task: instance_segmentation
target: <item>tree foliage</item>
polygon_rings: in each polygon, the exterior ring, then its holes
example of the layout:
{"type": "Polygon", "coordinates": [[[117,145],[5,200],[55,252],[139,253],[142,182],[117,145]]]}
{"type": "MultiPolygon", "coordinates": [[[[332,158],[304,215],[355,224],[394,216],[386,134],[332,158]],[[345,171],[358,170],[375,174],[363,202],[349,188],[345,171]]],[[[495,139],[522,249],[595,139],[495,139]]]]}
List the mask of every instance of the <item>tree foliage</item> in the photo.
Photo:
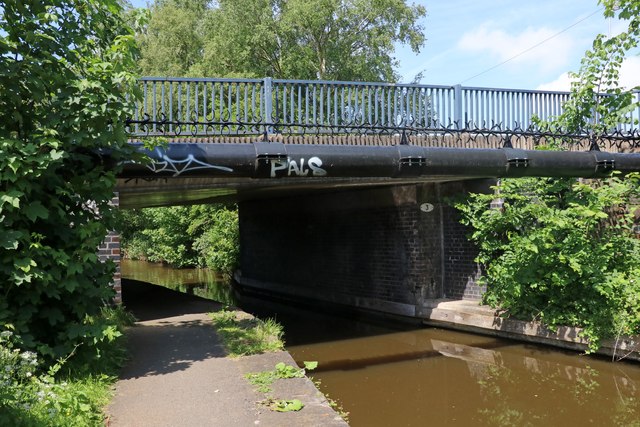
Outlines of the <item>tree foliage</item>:
{"type": "MultiPolygon", "coordinates": [[[[602,338],[640,333],[640,242],[633,232],[633,201],[638,199],[638,175],[632,175],[593,181],[547,178],[504,179],[494,188],[495,194],[472,194],[466,202],[456,205],[462,213],[464,223],[473,227],[472,239],[479,247],[478,261],[484,265],[485,271],[482,280],[488,286],[482,300],[510,315],[529,320],[536,319],[552,326],[564,325],[584,327],[583,336],[588,339],[591,351],[597,349],[602,338]],[[492,209],[489,204],[497,198],[503,201],[502,209],[492,209]]],[[[614,37],[597,36],[590,50],[586,52],[572,86],[570,99],[564,106],[564,113],[556,118],[552,125],[572,131],[587,131],[596,136],[628,121],[626,115],[635,106],[631,90],[619,88],[619,71],[626,53],[637,45],[640,35],[640,0],[614,1],[605,0],[605,15],[627,19],[628,29],[614,37]]]]}
{"type": "Polygon", "coordinates": [[[483,281],[488,286],[482,301],[517,318],[530,320],[536,319],[554,327],[561,325],[579,326],[585,329],[584,336],[590,340],[591,348],[596,349],[601,338],[615,336],[619,333],[628,334],[640,333],[640,241],[632,234],[633,216],[625,207],[631,196],[637,196],[637,182],[630,179],[611,178],[601,183],[587,183],[565,178],[528,178],[503,180],[494,189],[504,203],[501,209],[488,208],[496,194],[473,194],[469,201],[458,205],[463,215],[463,222],[473,227],[472,239],[479,245],[478,261],[485,266],[483,281]]]}
{"type": "Polygon", "coordinates": [[[114,269],[112,263],[100,263],[96,250],[112,223],[110,201],[113,196],[116,162],[131,155],[126,142],[124,123],[132,110],[125,98],[135,85],[135,78],[130,72],[135,66],[133,35],[122,22],[117,0],[5,0],[0,11],[0,240],[0,324],[12,324],[26,346],[50,357],[57,357],[68,353],[83,342],[88,348],[114,333],[108,326],[89,321],[114,294],[109,285],[114,269]]]}
{"type": "Polygon", "coordinates": [[[194,205],[189,207],[181,206],[124,211],[121,213],[120,226],[124,253],[126,257],[134,259],[144,259],[149,261],[166,263],[175,267],[208,267],[224,274],[231,275],[238,264],[239,249],[238,218],[237,210],[220,205],[194,205]]]}
{"type": "Polygon", "coordinates": [[[639,88],[621,88],[618,84],[621,66],[628,52],[638,46],[640,39],[640,0],[602,0],[601,2],[605,7],[605,17],[617,17],[627,22],[627,29],[614,36],[598,35],[593,42],[592,48],[585,53],[578,72],[569,74],[573,80],[570,100],[564,104],[564,111],[555,123],[571,131],[588,130],[595,134],[601,134],[615,128],[618,124],[631,122],[628,114],[639,106],[632,91],[639,88]]]}
{"type": "Polygon", "coordinates": [[[419,21],[425,14],[424,6],[409,5],[403,0],[221,0],[208,7],[206,2],[193,0],[164,0],[152,6],[147,33],[141,36],[143,55],[141,66],[143,74],[166,75],[260,77],[269,76],[277,78],[394,81],[398,78],[394,71],[398,63],[393,56],[394,44],[398,42],[409,45],[417,53],[425,41],[419,21]]]}
{"type": "Polygon", "coordinates": [[[189,75],[191,69],[200,62],[203,46],[203,38],[200,30],[202,17],[202,12],[191,8],[181,7],[176,3],[170,2],[164,2],[151,7],[149,15],[145,16],[144,35],[140,36],[142,53],[140,61],[140,67],[144,75],[151,76],[184,76],[189,75]]]}

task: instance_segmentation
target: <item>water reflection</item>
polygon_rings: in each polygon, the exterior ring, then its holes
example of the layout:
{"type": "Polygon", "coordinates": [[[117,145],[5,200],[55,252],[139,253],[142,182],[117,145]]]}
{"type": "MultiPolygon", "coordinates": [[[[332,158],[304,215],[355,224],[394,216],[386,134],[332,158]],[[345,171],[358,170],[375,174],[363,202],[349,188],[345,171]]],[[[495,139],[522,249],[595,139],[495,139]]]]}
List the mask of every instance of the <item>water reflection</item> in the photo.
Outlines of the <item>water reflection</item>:
{"type": "Polygon", "coordinates": [[[323,391],[338,399],[351,414],[350,421],[351,426],[430,425],[546,426],[553,425],[640,425],[640,408],[637,401],[640,383],[640,370],[638,366],[617,364],[514,342],[435,329],[422,329],[325,343],[288,347],[296,360],[319,360],[320,370],[315,374],[322,382],[323,391]]]}
{"type": "Polygon", "coordinates": [[[640,381],[640,367],[632,364],[616,364],[546,347],[523,344],[519,342],[432,328],[405,327],[402,331],[338,316],[299,311],[279,306],[265,310],[263,302],[259,314],[275,315],[285,325],[287,348],[297,362],[316,359],[319,365],[313,376],[321,381],[321,390],[339,401],[350,416],[351,426],[474,425],[500,426],[525,425],[640,425],[640,408],[638,404],[640,381]],[[329,339],[330,330],[334,331],[334,340],[329,339]]]}
{"type": "MultiPolygon", "coordinates": [[[[559,425],[640,426],[640,365],[615,363],[549,348],[489,337],[437,329],[359,320],[332,313],[318,313],[315,306],[301,307],[297,304],[278,304],[246,298],[239,305],[244,309],[264,317],[275,317],[284,326],[287,348],[297,362],[314,360],[320,363],[313,376],[321,381],[321,390],[339,402],[350,415],[350,426],[438,426],[449,425],[472,426],[554,426],[559,425]]],[[[130,278],[194,292],[204,283],[219,283],[213,273],[200,270],[174,270],[153,264],[124,261],[123,274],[130,278]]],[[[202,295],[220,301],[230,301],[231,289],[228,285],[208,287],[202,295]]]]}
{"type": "Polygon", "coordinates": [[[212,270],[204,268],[194,268],[174,269],[158,263],[151,263],[143,261],[123,259],[121,263],[122,277],[158,285],[189,294],[231,305],[236,304],[231,285],[223,276],[212,270]]]}

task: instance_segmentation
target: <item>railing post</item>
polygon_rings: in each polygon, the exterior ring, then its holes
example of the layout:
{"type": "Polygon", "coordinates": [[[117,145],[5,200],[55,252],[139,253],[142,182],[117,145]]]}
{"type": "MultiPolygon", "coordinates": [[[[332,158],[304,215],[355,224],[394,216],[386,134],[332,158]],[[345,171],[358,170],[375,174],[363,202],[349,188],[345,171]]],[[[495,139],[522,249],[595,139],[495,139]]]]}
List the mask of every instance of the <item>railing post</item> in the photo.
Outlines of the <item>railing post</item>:
{"type": "Polygon", "coordinates": [[[265,128],[265,133],[268,135],[273,133],[273,127],[267,124],[271,123],[272,117],[273,106],[272,99],[272,78],[266,77],[263,82],[264,109],[263,112],[263,120],[265,128]]]}
{"type": "Polygon", "coordinates": [[[454,122],[457,128],[461,128],[465,126],[462,121],[462,107],[463,103],[462,96],[462,85],[458,84],[454,86],[454,122]]]}

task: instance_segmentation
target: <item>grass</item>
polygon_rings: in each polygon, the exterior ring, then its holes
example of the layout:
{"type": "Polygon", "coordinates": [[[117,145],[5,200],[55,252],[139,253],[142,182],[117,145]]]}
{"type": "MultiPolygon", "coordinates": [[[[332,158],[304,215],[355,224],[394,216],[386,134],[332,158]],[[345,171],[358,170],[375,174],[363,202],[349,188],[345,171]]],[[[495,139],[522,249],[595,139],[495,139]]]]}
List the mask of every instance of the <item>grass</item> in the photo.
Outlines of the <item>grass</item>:
{"type": "MultiPolygon", "coordinates": [[[[0,378],[0,427],[50,427],[96,427],[105,425],[104,409],[111,399],[119,368],[126,359],[126,350],[122,335],[106,343],[100,349],[100,358],[83,359],[82,354],[72,355],[48,368],[42,366],[35,353],[21,350],[9,331],[4,331],[0,341],[0,365],[2,371],[0,378]]],[[[122,330],[134,320],[121,306],[114,308],[105,308],[97,320],[104,320],[122,330]]]]}
{"type": "MultiPolygon", "coordinates": [[[[209,314],[230,356],[234,357],[284,350],[283,331],[282,326],[272,319],[261,320],[253,317],[246,317],[246,313],[224,309],[209,314]]],[[[256,386],[256,390],[266,395],[265,399],[259,403],[274,411],[283,412],[300,411],[305,405],[297,399],[276,399],[269,395],[273,391],[271,385],[278,379],[300,378],[305,376],[306,372],[315,369],[319,363],[314,361],[304,362],[304,369],[278,362],[273,370],[245,374],[245,378],[253,385],[256,386]]],[[[325,395],[329,404],[344,420],[348,422],[348,413],[334,400],[325,395]]],[[[319,381],[314,381],[318,389],[320,385],[319,381]]]]}
{"type": "Polygon", "coordinates": [[[284,350],[283,331],[282,326],[272,319],[263,320],[253,317],[247,317],[241,316],[239,312],[224,309],[216,312],[210,313],[210,316],[217,329],[218,334],[220,335],[230,357],[236,357],[284,350]]]}

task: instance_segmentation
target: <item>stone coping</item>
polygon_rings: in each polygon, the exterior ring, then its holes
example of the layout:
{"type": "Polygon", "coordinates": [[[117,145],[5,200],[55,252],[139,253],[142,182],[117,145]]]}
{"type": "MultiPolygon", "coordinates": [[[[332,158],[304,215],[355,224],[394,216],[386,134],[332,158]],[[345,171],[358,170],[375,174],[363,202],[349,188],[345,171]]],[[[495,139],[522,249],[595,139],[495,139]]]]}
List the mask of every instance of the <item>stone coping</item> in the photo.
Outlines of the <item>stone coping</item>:
{"type": "MultiPolygon", "coordinates": [[[[583,352],[587,350],[587,341],[579,336],[581,328],[571,327],[559,327],[557,331],[546,327],[538,322],[520,320],[500,317],[495,309],[482,305],[473,300],[430,300],[425,302],[423,313],[424,318],[423,323],[432,326],[440,326],[467,331],[486,334],[524,341],[543,344],[583,352]]],[[[604,340],[596,354],[610,357],[615,361],[623,359],[627,360],[640,361],[640,336],[630,337],[626,336],[615,340],[604,340]]]]}

